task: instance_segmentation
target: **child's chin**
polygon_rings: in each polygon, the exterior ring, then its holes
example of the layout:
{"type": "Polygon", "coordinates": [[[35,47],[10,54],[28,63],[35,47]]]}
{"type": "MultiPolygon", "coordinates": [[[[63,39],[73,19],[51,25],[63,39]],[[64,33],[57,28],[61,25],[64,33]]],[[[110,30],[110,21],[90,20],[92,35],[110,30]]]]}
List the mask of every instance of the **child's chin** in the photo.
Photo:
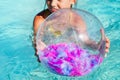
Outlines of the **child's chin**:
{"type": "Polygon", "coordinates": [[[50,9],[50,12],[56,12],[58,10],[56,9],[50,9]]]}

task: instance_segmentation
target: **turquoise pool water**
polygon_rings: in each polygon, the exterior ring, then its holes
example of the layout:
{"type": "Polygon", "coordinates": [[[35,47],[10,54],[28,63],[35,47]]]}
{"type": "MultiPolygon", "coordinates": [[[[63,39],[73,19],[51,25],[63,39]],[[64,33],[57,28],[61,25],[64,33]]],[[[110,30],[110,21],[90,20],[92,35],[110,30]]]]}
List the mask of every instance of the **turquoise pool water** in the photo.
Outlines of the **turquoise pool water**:
{"type": "Polygon", "coordinates": [[[111,42],[110,52],[109,52],[107,57],[104,61],[99,68],[90,74],[82,77],[77,77],[73,78],[69,77],[65,77],[53,74],[48,72],[41,64],[36,61],[36,57],[34,55],[34,49],[32,46],[32,42],[31,38],[32,34],[32,23],[35,15],[44,8],[44,1],[46,0],[18,0],[14,1],[10,0],[0,0],[0,80],[120,80],[120,34],[120,0],[83,0],[85,1],[78,0],[78,2],[74,7],[80,8],[90,12],[98,17],[103,24],[105,29],[106,34],[109,38],[111,42]]]}

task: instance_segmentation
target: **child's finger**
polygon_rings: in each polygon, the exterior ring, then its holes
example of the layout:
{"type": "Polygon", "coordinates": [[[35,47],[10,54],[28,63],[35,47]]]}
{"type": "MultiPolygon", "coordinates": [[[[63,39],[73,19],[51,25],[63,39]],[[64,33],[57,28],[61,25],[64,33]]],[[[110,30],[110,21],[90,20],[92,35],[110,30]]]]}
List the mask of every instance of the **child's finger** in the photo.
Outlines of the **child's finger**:
{"type": "Polygon", "coordinates": [[[110,44],[108,43],[106,43],[106,48],[110,48],[110,44]]]}
{"type": "Polygon", "coordinates": [[[110,41],[106,36],[106,48],[110,48],[110,41]]]}
{"type": "Polygon", "coordinates": [[[109,49],[110,48],[109,44],[106,44],[106,49],[109,49]]]}
{"type": "Polygon", "coordinates": [[[110,43],[109,37],[108,39],[106,36],[106,43],[110,43]]]}
{"type": "Polygon", "coordinates": [[[109,49],[105,49],[105,52],[108,53],[109,51],[109,49]]]}

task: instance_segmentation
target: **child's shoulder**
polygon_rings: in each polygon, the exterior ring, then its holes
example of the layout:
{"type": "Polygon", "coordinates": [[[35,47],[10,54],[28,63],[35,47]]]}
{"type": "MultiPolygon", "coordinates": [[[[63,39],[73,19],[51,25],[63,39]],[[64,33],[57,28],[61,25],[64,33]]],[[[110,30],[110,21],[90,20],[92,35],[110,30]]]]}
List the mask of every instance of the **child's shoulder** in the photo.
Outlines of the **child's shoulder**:
{"type": "Polygon", "coordinates": [[[44,10],[40,12],[36,15],[34,19],[34,23],[35,23],[38,22],[36,23],[43,21],[46,17],[50,15],[52,13],[47,9],[45,10],[44,10]]]}
{"type": "Polygon", "coordinates": [[[49,10],[47,9],[45,10],[44,10],[38,13],[35,17],[33,23],[34,28],[35,32],[36,33],[40,24],[45,20],[45,18],[51,14],[49,10]]]}

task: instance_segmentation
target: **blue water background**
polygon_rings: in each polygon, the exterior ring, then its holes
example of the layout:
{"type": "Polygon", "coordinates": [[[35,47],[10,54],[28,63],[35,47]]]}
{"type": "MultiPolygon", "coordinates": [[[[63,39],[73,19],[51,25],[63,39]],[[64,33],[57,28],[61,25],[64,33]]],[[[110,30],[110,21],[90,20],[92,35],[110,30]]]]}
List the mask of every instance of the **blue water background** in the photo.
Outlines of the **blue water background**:
{"type": "Polygon", "coordinates": [[[110,39],[111,43],[110,52],[109,52],[107,57],[98,69],[94,71],[90,74],[82,77],[76,77],[74,78],[56,75],[49,72],[39,63],[38,63],[36,59],[37,59],[34,55],[35,51],[32,45],[32,39],[31,39],[33,31],[32,29],[32,25],[34,17],[37,13],[44,9],[45,0],[0,0],[0,80],[120,80],[120,31],[120,0],[78,0],[77,4],[74,7],[81,9],[83,9],[97,16],[102,23],[105,29],[106,35],[110,39]]]}

